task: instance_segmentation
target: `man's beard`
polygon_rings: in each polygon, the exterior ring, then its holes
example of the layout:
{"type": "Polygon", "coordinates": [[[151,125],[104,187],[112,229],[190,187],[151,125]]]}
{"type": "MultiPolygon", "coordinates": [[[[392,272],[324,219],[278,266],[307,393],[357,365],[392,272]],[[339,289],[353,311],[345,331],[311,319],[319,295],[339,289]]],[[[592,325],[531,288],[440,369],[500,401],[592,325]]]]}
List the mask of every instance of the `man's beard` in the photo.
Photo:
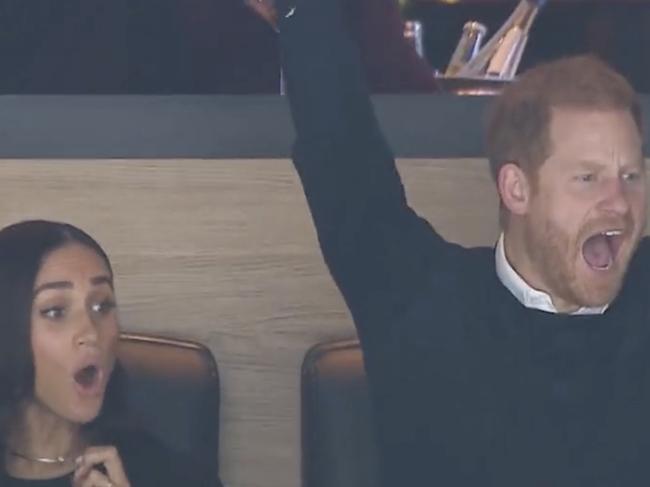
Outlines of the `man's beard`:
{"type": "Polygon", "coordinates": [[[620,266],[608,276],[600,279],[589,279],[587,272],[588,267],[582,255],[582,244],[591,231],[583,227],[573,237],[551,221],[546,219],[542,225],[526,225],[524,238],[527,252],[535,272],[547,288],[542,290],[548,293],[553,297],[579,307],[594,307],[603,306],[611,302],[616,296],[620,289],[625,269],[629,259],[629,255],[618,255],[616,265],[620,266]],[[579,275],[580,262],[585,270],[579,275]]]}

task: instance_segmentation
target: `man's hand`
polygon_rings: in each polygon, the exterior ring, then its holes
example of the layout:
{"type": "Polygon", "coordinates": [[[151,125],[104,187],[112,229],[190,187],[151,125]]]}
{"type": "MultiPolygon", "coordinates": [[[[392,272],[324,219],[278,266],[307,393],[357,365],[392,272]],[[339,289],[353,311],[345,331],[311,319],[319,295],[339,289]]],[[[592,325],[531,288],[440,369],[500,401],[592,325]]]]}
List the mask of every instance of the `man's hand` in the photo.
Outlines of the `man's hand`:
{"type": "Polygon", "coordinates": [[[277,31],[277,25],[278,15],[273,0],[244,0],[245,4],[253,11],[259,16],[267,22],[273,29],[277,31]]]}
{"type": "Polygon", "coordinates": [[[116,448],[111,446],[102,446],[100,447],[91,447],[85,450],[83,454],[77,459],[75,472],[73,478],[73,487],[130,487],[130,483],[124,471],[121,459],[116,448]]]}

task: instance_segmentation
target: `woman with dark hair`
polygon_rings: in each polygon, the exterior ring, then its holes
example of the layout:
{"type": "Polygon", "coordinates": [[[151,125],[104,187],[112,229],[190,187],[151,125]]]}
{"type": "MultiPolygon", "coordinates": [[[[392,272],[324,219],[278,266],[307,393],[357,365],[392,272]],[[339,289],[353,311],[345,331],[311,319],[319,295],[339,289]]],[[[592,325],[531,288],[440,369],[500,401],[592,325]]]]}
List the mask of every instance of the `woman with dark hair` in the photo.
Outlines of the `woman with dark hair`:
{"type": "Polygon", "coordinates": [[[0,230],[0,390],[0,446],[3,462],[0,471],[0,486],[149,487],[210,484],[198,471],[181,462],[150,436],[120,426],[119,365],[116,360],[119,326],[112,270],[107,254],[92,237],[72,225],[45,221],[25,221],[0,230]]]}

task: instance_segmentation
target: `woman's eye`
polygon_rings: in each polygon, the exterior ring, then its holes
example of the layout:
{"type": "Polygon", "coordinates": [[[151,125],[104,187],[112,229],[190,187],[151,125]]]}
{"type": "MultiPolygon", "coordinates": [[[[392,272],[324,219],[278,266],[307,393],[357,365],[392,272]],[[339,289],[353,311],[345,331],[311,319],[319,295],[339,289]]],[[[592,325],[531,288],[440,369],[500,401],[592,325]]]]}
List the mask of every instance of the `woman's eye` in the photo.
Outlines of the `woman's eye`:
{"type": "Polygon", "coordinates": [[[116,307],[116,301],[108,299],[101,302],[93,303],[91,307],[92,312],[100,314],[107,314],[116,307]]]}
{"type": "Polygon", "coordinates": [[[58,320],[64,316],[64,308],[61,306],[50,306],[52,307],[45,308],[40,311],[41,316],[48,319],[53,320],[58,320]]]}

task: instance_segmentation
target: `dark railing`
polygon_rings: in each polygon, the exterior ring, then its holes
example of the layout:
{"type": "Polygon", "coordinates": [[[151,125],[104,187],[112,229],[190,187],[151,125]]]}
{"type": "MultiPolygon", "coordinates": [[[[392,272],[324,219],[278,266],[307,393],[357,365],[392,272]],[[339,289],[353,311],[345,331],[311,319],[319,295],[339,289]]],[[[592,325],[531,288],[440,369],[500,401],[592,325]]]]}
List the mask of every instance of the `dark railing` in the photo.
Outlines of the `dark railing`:
{"type": "MultiPolygon", "coordinates": [[[[282,158],[289,157],[294,136],[286,99],[280,96],[264,95],[238,96],[77,96],[0,96],[0,158],[282,158]]],[[[381,95],[374,98],[376,112],[389,143],[398,157],[482,157],[482,131],[485,108],[491,97],[460,96],[432,94],[428,95],[381,95]]],[[[650,96],[642,96],[642,105],[647,118],[650,114],[650,96]]],[[[650,140],[650,126],[646,124],[646,140],[650,140]]]]}

